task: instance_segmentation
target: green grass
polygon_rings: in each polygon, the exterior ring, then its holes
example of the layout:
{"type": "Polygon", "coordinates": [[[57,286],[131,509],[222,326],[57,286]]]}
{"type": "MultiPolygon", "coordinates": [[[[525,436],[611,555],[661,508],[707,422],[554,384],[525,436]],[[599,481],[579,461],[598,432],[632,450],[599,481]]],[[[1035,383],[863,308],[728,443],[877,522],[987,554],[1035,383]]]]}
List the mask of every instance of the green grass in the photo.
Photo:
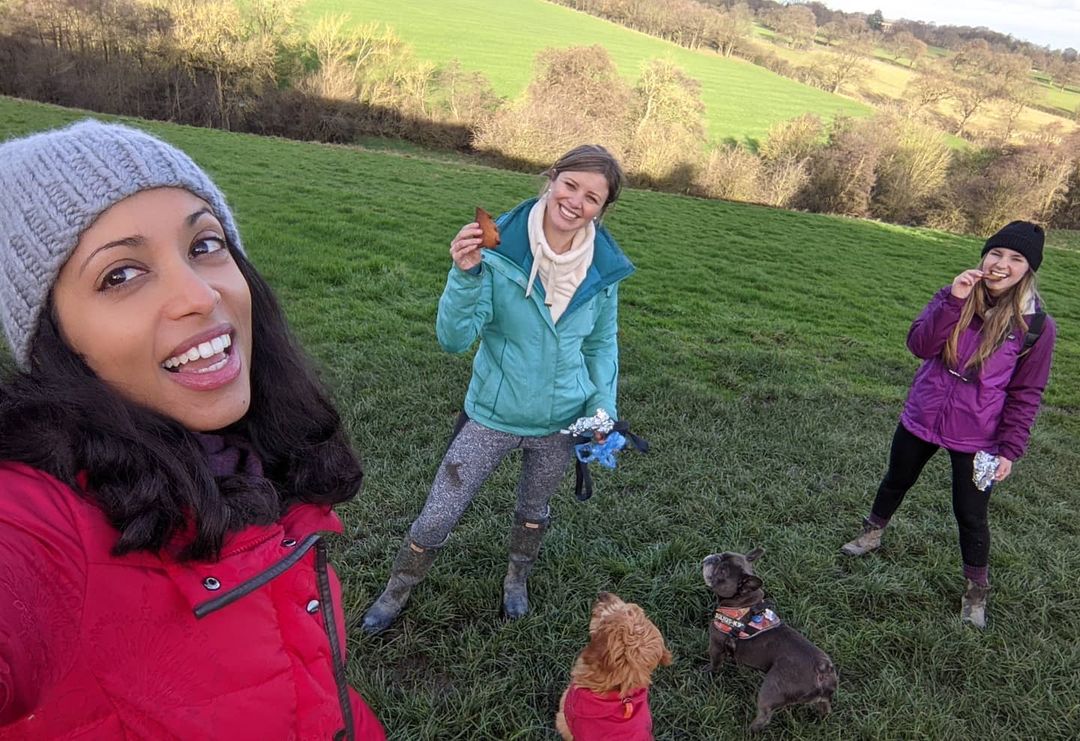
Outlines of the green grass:
{"type": "Polygon", "coordinates": [[[1063,116],[1070,117],[1080,110],[1080,91],[1067,87],[1063,90],[1056,86],[1052,86],[1046,85],[1043,94],[1043,103],[1060,110],[1063,116]]]}
{"type": "MultiPolygon", "coordinates": [[[[704,673],[710,598],[701,582],[699,559],[719,549],[767,548],[759,570],[785,618],[831,655],[841,674],[833,715],[821,723],[805,707],[779,713],[765,739],[1070,738],[1080,726],[1080,586],[1080,338],[1080,253],[1051,247],[1040,272],[1044,294],[1060,328],[1052,381],[1030,448],[1009,481],[994,491],[991,626],[983,633],[962,628],[956,615],[962,585],[945,458],[935,458],[901,510],[881,554],[860,561],[841,558],[837,547],[854,533],[883,471],[888,444],[916,363],[903,346],[909,323],[936,289],[977,259],[980,241],[937,232],[631,190],[609,216],[609,226],[640,270],[622,288],[620,410],[654,446],[649,457],[625,453],[616,472],[598,471],[596,497],[575,503],[568,480],[553,504],[555,519],[530,586],[534,613],[511,625],[498,617],[517,462],[505,465],[482,491],[400,621],[382,638],[350,630],[348,675],[397,739],[554,739],[553,716],[574,657],[585,643],[590,601],[603,588],[643,605],[667,637],[676,664],[656,672],[651,705],[658,739],[745,739],[761,675],[729,665],[715,678],[704,673]]],[[[381,589],[402,534],[421,506],[470,377],[469,358],[444,354],[435,341],[432,323],[447,268],[449,239],[479,204],[498,212],[536,191],[531,176],[407,155],[360,151],[159,124],[140,124],[189,151],[228,193],[251,257],[278,292],[296,330],[321,365],[368,469],[359,499],[342,508],[347,537],[336,539],[334,558],[343,581],[347,613],[354,622],[381,589]]],[[[75,112],[0,98],[0,138],[80,118],[75,112]]]]}
{"type": "Polygon", "coordinates": [[[870,107],[793,81],[741,60],[723,58],[710,51],[694,51],[558,5],[536,0],[414,0],[392,3],[381,0],[308,0],[304,7],[309,21],[325,14],[347,13],[356,24],[376,21],[390,25],[400,37],[413,46],[419,58],[441,63],[457,58],[465,69],[484,72],[500,95],[514,98],[524,90],[533,74],[535,55],[544,48],[602,44],[608,51],[622,75],[631,82],[637,78],[643,63],[652,58],[670,59],[701,83],[709,135],[712,141],[760,139],[772,124],[812,111],[829,120],[837,114],[870,115],[870,107]]]}
{"type": "Polygon", "coordinates": [[[1052,229],[1047,232],[1047,245],[1054,247],[1080,252],[1080,230],[1052,229]]]}

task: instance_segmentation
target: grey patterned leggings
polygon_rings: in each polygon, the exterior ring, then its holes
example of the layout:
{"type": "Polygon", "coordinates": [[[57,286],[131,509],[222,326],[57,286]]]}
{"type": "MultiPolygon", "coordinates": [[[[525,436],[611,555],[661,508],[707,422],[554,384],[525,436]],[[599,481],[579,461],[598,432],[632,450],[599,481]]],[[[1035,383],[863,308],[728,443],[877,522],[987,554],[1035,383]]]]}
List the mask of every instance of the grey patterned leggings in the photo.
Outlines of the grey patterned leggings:
{"type": "Polygon", "coordinates": [[[514,449],[523,449],[523,464],[517,490],[516,514],[529,521],[545,521],[549,515],[549,501],[556,491],[571,459],[572,437],[558,432],[540,437],[519,436],[490,429],[469,419],[456,436],[444,457],[422,511],[410,528],[411,539],[420,547],[429,548],[442,545],[480,488],[502,460],[514,449]]]}

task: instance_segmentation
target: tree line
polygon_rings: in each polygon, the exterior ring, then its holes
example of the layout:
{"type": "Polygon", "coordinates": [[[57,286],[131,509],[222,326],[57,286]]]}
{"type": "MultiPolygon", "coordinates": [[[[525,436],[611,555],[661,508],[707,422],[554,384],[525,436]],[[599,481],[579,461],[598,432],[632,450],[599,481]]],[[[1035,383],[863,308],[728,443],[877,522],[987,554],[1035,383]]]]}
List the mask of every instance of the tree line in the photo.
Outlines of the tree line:
{"type": "Polygon", "coordinates": [[[810,115],[776,125],[759,143],[710,147],[699,83],[669,61],[648,60],[633,83],[626,82],[602,46],[546,50],[538,55],[532,80],[520,97],[500,100],[483,74],[464,71],[456,61],[440,66],[418,59],[391,29],[376,24],[354,25],[345,16],[326,16],[303,29],[296,23],[297,0],[0,0],[0,93],[96,111],[302,139],[350,144],[367,135],[402,138],[428,146],[467,152],[502,165],[536,171],[564,150],[585,140],[603,143],[623,159],[636,185],[689,194],[982,233],[1011,218],[1027,218],[1058,226],[1080,227],[1080,136],[1048,131],[1020,147],[1003,140],[985,148],[959,152],[949,148],[940,133],[905,112],[883,112],[871,119],[824,122],[810,115]]]}
{"type": "MultiPolygon", "coordinates": [[[[725,56],[739,56],[784,76],[837,94],[866,76],[868,61],[880,47],[896,62],[919,70],[919,87],[933,86],[941,92],[934,103],[947,101],[959,111],[949,115],[944,108],[933,111],[935,123],[962,136],[968,135],[971,116],[992,104],[1003,110],[1001,130],[1009,137],[1023,108],[1040,108],[1058,116],[1060,112],[1039,102],[1039,89],[1032,72],[1038,68],[1050,83],[1063,91],[1067,86],[1080,87],[1080,62],[1074,49],[1052,51],[985,29],[946,27],[906,20],[886,25],[880,11],[869,14],[834,11],[817,2],[781,4],[764,0],[550,0],[692,49],[710,48],[725,56]],[[755,21],[775,33],[774,42],[792,48],[817,50],[806,55],[807,64],[795,64],[752,43],[755,21]],[[955,52],[939,61],[927,53],[932,44],[955,52]]],[[[1080,120],[1080,106],[1072,113],[1080,120]]]]}

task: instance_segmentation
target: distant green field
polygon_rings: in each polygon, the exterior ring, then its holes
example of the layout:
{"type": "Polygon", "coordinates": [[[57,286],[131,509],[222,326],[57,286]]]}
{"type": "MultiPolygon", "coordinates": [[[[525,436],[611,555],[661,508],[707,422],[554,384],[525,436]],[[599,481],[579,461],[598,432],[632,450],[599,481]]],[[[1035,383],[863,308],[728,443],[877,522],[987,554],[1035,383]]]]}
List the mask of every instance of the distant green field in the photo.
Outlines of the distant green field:
{"type": "Polygon", "coordinates": [[[710,136],[713,141],[759,139],[773,124],[811,111],[829,119],[838,113],[869,115],[870,107],[787,79],[743,61],[723,58],[710,51],[692,51],[600,19],[540,0],[410,0],[404,3],[381,0],[307,0],[306,17],[310,20],[325,14],[346,13],[358,24],[374,20],[391,25],[400,37],[412,45],[420,58],[442,63],[457,58],[466,69],[484,72],[501,95],[513,97],[523,91],[532,75],[535,56],[543,48],[601,44],[607,49],[623,77],[632,82],[638,75],[644,61],[654,58],[670,59],[701,83],[710,136]]]}
{"type": "MultiPolygon", "coordinates": [[[[436,343],[432,324],[448,266],[448,240],[479,204],[498,212],[537,191],[534,177],[409,154],[365,151],[154,123],[134,122],[182,147],[211,172],[234,208],[247,251],[281,298],[294,328],[323,370],[366,467],[364,491],[342,510],[346,536],[333,538],[333,560],[342,579],[349,626],[348,676],[398,741],[526,741],[557,738],[552,721],[574,657],[587,640],[589,606],[599,590],[611,590],[642,605],[665,635],[676,662],[656,673],[649,699],[659,741],[745,740],[761,675],[728,665],[715,677],[704,672],[711,598],[701,581],[700,560],[710,552],[762,545],[768,552],[756,566],[782,616],[831,655],[841,676],[832,716],[820,722],[807,707],[778,713],[765,739],[1067,739],[1080,727],[1076,666],[1080,666],[1080,335],[1080,252],[1050,248],[1040,273],[1044,295],[1060,329],[1051,383],[1029,453],[992,495],[991,622],[985,633],[963,628],[958,619],[961,578],[945,456],[936,456],[896,517],[881,554],[858,561],[839,556],[838,546],[855,533],[884,468],[887,448],[917,362],[903,346],[909,324],[935,290],[977,259],[981,240],[870,222],[630,190],[605,221],[639,269],[620,289],[620,413],[654,445],[649,456],[623,454],[616,470],[596,472],[597,493],[588,503],[575,502],[568,480],[553,503],[554,522],[529,585],[534,613],[512,624],[498,617],[518,460],[505,464],[478,496],[398,624],[380,638],[367,638],[355,627],[363,610],[381,589],[400,538],[421,506],[466,390],[471,358],[446,354],[436,343]]],[[[0,98],[0,140],[81,118],[83,113],[0,98]]]]}
{"type": "Polygon", "coordinates": [[[1080,109],[1080,91],[1067,86],[1064,91],[1055,86],[1047,86],[1043,88],[1043,102],[1058,109],[1066,116],[1074,114],[1080,109]]]}

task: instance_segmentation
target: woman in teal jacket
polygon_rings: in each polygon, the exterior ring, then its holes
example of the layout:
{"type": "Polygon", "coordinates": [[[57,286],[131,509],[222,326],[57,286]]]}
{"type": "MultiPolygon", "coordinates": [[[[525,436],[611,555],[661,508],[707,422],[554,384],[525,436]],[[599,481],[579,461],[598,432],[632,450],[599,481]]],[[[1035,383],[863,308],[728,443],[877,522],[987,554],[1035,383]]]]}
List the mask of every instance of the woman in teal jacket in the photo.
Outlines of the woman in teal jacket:
{"type": "Polygon", "coordinates": [[[403,609],[412,588],[421,581],[479,488],[509,452],[521,448],[523,454],[503,597],[504,614],[514,619],[528,612],[526,580],[537,557],[550,514],[549,503],[572,458],[571,437],[559,432],[581,417],[594,415],[600,408],[617,419],[616,388],[618,369],[617,324],[617,284],[635,270],[599,220],[620,193],[624,176],[618,161],[603,147],[585,144],[566,153],[545,173],[549,183],[539,198],[529,199],[497,219],[501,240],[497,249],[481,249],[482,231],[477,222],[465,225],[451,242],[452,265],[439,306],[436,327],[439,342],[448,352],[463,353],[480,337],[464,407],[465,417],[444,457],[422,512],[412,524],[394,562],[387,587],[365,615],[363,626],[368,634],[384,631],[403,609]]]}

